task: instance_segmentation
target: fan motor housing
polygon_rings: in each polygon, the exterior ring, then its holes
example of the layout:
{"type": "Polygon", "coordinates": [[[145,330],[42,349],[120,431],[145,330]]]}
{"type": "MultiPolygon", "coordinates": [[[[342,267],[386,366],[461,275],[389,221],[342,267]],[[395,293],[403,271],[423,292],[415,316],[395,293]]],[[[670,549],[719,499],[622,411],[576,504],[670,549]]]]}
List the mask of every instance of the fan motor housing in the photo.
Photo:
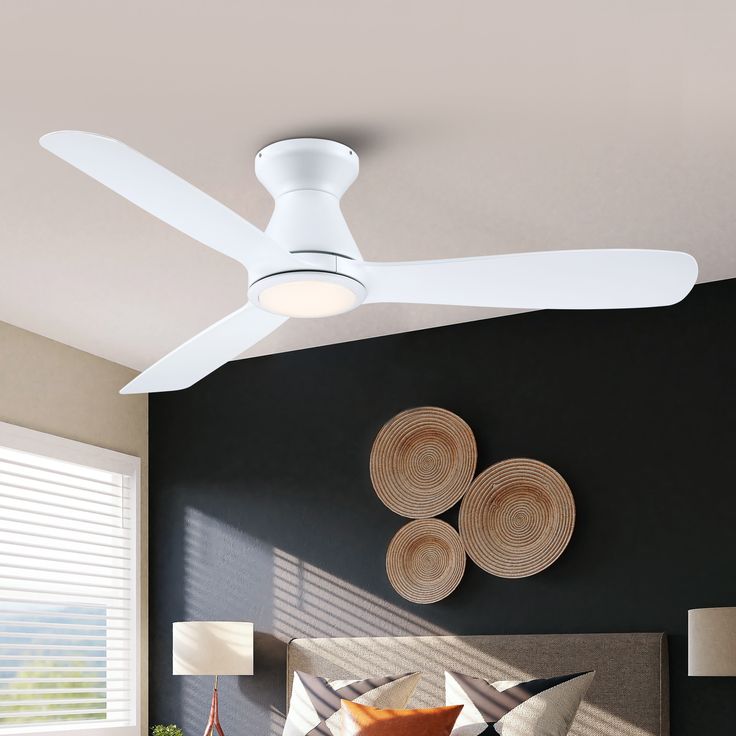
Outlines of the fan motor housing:
{"type": "Polygon", "coordinates": [[[274,211],[265,232],[283,247],[293,253],[328,253],[351,259],[363,259],[340,209],[340,199],[359,174],[359,159],[353,150],[339,142],[310,138],[279,141],[259,151],[255,159],[255,172],[258,179],[275,199],[274,211]]]}

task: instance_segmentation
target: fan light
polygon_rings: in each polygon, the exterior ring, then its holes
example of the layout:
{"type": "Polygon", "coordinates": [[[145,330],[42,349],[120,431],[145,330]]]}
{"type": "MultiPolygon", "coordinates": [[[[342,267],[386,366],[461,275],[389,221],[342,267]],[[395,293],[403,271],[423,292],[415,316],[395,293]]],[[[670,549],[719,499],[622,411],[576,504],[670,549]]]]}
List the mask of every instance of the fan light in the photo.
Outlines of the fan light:
{"type": "Polygon", "coordinates": [[[340,285],[310,280],[301,280],[274,285],[262,291],[259,298],[259,305],[268,311],[291,317],[304,318],[313,318],[324,317],[341,313],[349,310],[357,306],[357,297],[352,291],[340,285]]]}
{"type": "Polygon", "coordinates": [[[262,309],[280,315],[297,318],[319,318],[340,314],[351,310],[360,305],[365,297],[365,290],[363,285],[353,279],[339,274],[318,272],[298,272],[279,274],[262,279],[251,286],[250,297],[262,309]]]}

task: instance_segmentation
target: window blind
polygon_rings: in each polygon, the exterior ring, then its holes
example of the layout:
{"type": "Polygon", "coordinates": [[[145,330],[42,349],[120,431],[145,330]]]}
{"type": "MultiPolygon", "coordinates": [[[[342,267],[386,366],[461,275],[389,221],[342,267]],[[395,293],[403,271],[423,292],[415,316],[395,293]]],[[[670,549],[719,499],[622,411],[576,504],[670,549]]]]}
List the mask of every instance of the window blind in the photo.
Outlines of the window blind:
{"type": "MultiPolygon", "coordinates": [[[[136,641],[136,476],[105,468],[106,450],[100,450],[99,464],[85,465],[0,445],[0,733],[78,730],[93,726],[109,728],[136,725],[137,646],[136,641]]],[[[98,448],[87,447],[92,461],[98,448]]]]}

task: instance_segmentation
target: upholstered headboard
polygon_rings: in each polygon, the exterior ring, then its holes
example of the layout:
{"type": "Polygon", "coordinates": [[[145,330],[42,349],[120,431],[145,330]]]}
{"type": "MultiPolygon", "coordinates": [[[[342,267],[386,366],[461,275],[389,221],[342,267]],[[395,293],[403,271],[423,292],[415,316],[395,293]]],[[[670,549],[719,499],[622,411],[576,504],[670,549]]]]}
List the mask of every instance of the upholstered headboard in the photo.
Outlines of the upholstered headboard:
{"type": "Polygon", "coordinates": [[[668,666],[666,636],[660,633],[628,634],[535,635],[513,636],[431,636],[293,639],[288,646],[287,667],[287,696],[290,692],[293,671],[298,670],[332,679],[395,674],[412,671],[422,672],[423,676],[409,707],[420,707],[444,703],[444,669],[454,670],[493,681],[544,677],[595,669],[596,677],[580,709],[570,732],[571,736],[669,736],[668,666]]]}

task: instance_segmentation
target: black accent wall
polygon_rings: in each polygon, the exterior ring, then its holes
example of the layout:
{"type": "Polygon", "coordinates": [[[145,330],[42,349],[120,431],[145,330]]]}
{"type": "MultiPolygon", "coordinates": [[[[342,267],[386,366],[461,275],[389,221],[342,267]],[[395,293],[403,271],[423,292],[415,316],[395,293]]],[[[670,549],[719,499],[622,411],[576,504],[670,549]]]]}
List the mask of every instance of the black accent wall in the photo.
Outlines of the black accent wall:
{"type": "MultiPolygon", "coordinates": [[[[284,641],[292,636],[441,633],[457,634],[664,631],[670,636],[672,735],[731,734],[736,720],[736,678],[687,678],[687,608],[736,604],[736,279],[698,286],[682,304],[662,309],[600,312],[539,312],[231,363],[187,391],[150,396],[150,722],[178,722],[189,736],[198,736],[207,718],[209,679],[171,676],[171,621],[185,619],[240,619],[257,623],[256,676],[221,680],[221,717],[227,736],[277,734],[284,705],[284,641]],[[459,413],[475,431],[479,450],[479,471],[498,460],[522,455],[553,465],[571,485],[577,504],[577,525],[569,547],[554,567],[522,581],[493,578],[470,563],[459,589],[445,601],[427,607],[408,603],[395,594],[386,578],[383,558],[388,540],[404,521],[381,505],[371,487],[367,465],[371,443],[381,425],[400,410],[434,404],[459,413]]],[[[445,518],[456,521],[455,508],[445,518]]]]}

